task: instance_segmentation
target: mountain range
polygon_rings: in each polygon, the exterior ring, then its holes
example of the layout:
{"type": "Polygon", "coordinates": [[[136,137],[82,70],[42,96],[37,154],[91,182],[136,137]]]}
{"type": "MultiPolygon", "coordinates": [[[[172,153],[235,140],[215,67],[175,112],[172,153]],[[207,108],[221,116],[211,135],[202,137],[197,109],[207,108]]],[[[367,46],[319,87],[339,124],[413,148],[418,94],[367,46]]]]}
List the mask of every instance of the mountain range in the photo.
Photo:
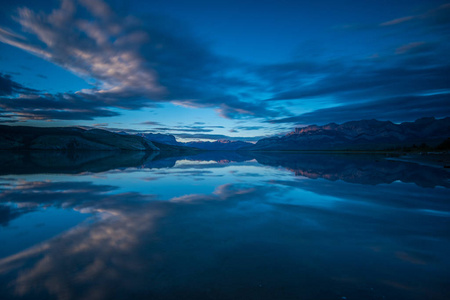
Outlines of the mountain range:
{"type": "Polygon", "coordinates": [[[173,135],[154,133],[137,134],[116,133],[99,129],[86,129],[74,127],[56,127],[52,128],[0,125],[0,149],[15,150],[120,150],[175,152],[186,152],[199,150],[232,151],[361,151],[398,150],[414,147],[429,147],[434,148],[439,146],[448,148],[450,141],[450,117],[442,119],[431,118],[419,119],[413,122],[405,122],[397,125],[389,121],[368,120],[354,121],[339,124],[333,123],[322,126],[313,125],[299,128],[285,135],[261,139],[255,144],[241,141],[219,140],[212,142],[190,142],[184,143],[178,142],[173,135]]]}
{"type": "Polygon", "coordinates": [[[436,119],[432,117],[419,119],[414,122],[406,122],[399,124],[395,124],[389,121],[368,120],[354,121],[341,124],[332,123],[322,126],[313,125],[301,128],[298,128],[294,131],[284,136],[261,139],[254,145],[243,149],[247,150],[257,151],[268,150],[339,150],[343,151],[348,150],[363,150],[367,151],[374,150],[394,150],[406,147],[412,147],[425,144],[431,147],[435,147],[445,142],[450,136],[450,117],[442,119],[436,119]]]}
{"type": "Polygon", "coordinates": [[[252,144],[247,142],[239,141],[233,141],[222,139],[213,142],[205,141],[196,141],[183,143],[176,140],[175,136],[169,134],[151,133],[142,133],[136,135],[141,136],[150,141],[154,143],[160,143],[168,145],[177,146],[190,147],[203,150],[226,151],[233,151],[238,150],[242,148],[251,146],[252,144]]]}
{"type": "Polygon", "coordinates": [[[192,142],[184,143],[184,145],[204,150],[212,150],[229,151],[233,151],[248,147],[252,145],[251,143],[240,141],[232,141],[223,139],[212,142],[192,142]]]}
{"type": "Polygon", "coordinates": [[[139,133],[141,134],[137,134],[137,136],[140,136],[150,141],[155,142],[162,143],[168,145],[179,146],[183,146],[183,144],[177,141],[175,137],[175,136],[169,134],[153,133],[139,133]]]}

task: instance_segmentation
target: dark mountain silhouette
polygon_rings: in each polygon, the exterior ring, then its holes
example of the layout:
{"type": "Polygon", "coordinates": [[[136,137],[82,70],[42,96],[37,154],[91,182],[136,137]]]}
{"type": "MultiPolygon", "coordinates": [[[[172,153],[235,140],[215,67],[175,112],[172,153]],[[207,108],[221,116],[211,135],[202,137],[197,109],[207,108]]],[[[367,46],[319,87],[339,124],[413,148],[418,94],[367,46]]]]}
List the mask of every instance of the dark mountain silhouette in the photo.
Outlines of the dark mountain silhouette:
{"type": "Polygon", "coordinates": [[[450,117],[443,119],[436,119],[431,117],[419,119],[414,122],[406,122],[399,124],[395,124],[389,121],[367,120],[353,121],[342,124],[333,123],[322,126],[313,125],[302,128],[298,128],[293,132],[281,137],[272,137],[259,140],[255,145],[245,148],[245,150],[363,150],[367,151],[374,150],[391,150],[417,146],[424,144],[435,147],[443,143],[446,139],[450,137],[450,117]]]}
{"type": "Polygon", "coordinates": [[[87,130],[75,127],[57,127],[49,128],[21,126],[6,126],[4,125],[0,127],[0,149],[15,150],[93,150],[111,151],[118,150],[151,151],[158,151],[160,150],[149,141],[141,137],[132,135],[123,135],[104,130],[96,129],[87,130]]]}

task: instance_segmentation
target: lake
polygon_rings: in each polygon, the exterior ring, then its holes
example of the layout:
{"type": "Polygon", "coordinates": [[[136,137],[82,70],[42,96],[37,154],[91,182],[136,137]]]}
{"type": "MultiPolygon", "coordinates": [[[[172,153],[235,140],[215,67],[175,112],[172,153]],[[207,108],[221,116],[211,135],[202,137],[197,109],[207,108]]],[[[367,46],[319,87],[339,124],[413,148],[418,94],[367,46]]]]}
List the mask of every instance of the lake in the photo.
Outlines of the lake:
{"type": "Polygon", "coordinates": [[[167,157],[137,152],[121,153],[1,152],[0,157],[0,299],[304,299],[439,299],[450,299],[450,173],[444,168],[399,161],[382,155],[352,155],[338,154],[206,152],[191,156],[167,157]]]}

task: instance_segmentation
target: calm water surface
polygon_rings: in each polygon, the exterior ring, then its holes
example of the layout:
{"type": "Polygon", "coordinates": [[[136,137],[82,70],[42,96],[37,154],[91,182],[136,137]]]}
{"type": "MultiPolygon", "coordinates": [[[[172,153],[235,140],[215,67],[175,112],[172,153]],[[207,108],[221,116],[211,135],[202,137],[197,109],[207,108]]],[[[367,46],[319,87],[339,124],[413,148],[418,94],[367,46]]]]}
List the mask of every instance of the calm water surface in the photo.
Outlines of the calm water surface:
{"type": "Polygon", "coordinates": [[[385,156],[305,154],[253,154],[212,152],[183,157],[161,157],[139,153],[116,154],[112,153],[1,153],[0,158],[0,299],[304,299],[450,299],[450,173],[445,169],[385,159],[385,156]]]}

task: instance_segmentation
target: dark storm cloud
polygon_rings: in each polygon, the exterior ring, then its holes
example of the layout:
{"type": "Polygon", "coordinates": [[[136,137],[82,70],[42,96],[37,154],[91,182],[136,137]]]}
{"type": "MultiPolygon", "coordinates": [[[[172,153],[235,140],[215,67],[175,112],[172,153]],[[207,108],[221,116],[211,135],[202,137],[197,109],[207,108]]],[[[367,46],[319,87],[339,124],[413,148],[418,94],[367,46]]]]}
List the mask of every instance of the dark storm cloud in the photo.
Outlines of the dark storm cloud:
{"type": "Polygon", "coordinates": [[[36,54],[86,78],[93,78],[96,82],[96,88],[79,91],[80,96],[103,103],[104,107],[115,107],[129,109],[137,109],[149,106],[153,102],[171,101],[185,106],[217,108],[220,115],[229,118],[237,118],[244,116],[264,117],[268,115],[275,116],[275,112],[268,111],[265,105],[258,105],[233,96],[231,90],[238,88],[253,88],[252,83],[226,74],[237,64],[231,60],[213,54],[207,45],[194,37],[185,26],[167,18],[148,16],[142,19],[117,13],[102,0],[63,0],[60,7],[48,13],[34,11],[26,7],[18,7],[18,14],[15,18],[27,35],[22,35],[5,28],[0,28],[0,41],[36,54]]]}
{"type": "Polygon", "coordinates": [[[376,100],[362,103],[357,103],[317,110],[297,116],[269,121],[272,123],[287,123],[310,124],[323,124],[331,122],[342,122],[355,120],[355,114],[358,119],[370,119],[389,120],[394,122],[398,122],[406,120],[414,120],[426,116],[445,117],[450,115],[450,94],[438,94],[440,95],[420,96],[410,96],[390,98],[380,100],[376,100]]]}

